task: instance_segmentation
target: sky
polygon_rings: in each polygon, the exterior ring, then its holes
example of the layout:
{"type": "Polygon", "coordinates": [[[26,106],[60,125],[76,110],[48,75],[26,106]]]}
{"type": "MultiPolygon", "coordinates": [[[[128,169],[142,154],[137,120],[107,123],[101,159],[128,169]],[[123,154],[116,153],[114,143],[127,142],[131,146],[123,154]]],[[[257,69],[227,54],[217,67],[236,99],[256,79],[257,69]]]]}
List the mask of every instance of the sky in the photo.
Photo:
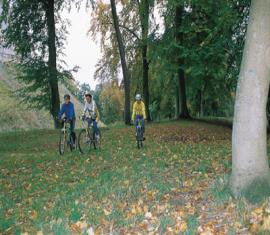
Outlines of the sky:
{"type": "MultiPolygon", "coordinates": [[[[65,51],[66,56],[64,59],[68,66],[68,69],[72,69],[76,65],[80,67],[78,73],[73,73],[75,79],[81,83],[88,83],[93,91],[98,83],[99,82],[94,80],[95,66],[97,63],[99,58],[101,58],[101,54],[100,47],[99,43],[92,38],[87,33],[90,27],[90,20],[91,8],[86,9],[82,6],[79,11],[74,7],[69,13],[66,9],[62,14],[62,18],[66,18],[70,21],[71,25],[68,29],[69,33],[67,36],[67,45],[65,51]]],[[[162,33],[164,29],[162,21],[157,9],[153,12],[155,12],[155,21],[160,25],[159,32],[162,33]]]]}
{"type": "Polygon", "coordinates": [[[86,10],[83,6],[79,11],[79,13],[77,9],[73,8],[70,12],[66,11],[62,12],[62,16],[70,21],[71,25],[68,29],[69,33],[67,36],[67,45],[65,51],[66,56],[64,59],[68,66],[68,69],[72,69],[74,66],[78,65],[80,68],[78,72],[73,74],[75,79],[81,83],[89,83],[92,90],[99,83],[93,79],[94,74],[95,70],[95,66],[101,56],[100,48],[98,43],[92,39],[90,35],[86,35],[90,27],[90,14],[91,9],[86,10]]]}

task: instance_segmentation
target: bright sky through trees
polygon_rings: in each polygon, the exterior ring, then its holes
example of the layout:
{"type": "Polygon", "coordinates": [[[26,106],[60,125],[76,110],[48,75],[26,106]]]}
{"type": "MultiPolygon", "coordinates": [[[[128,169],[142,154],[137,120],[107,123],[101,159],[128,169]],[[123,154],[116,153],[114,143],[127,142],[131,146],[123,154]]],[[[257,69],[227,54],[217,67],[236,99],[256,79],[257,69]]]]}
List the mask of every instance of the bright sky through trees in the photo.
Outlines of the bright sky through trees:
{"type": "Polygon", "coordinates": [[[95,87],[98,82],[93,79],[93,77],[95,70],[95,66],[99,58],[101,57],[98,42],[95,42],[87,33],[89,29],[90,25],[90,19],[91,9],[86,10],[83,6],[79,11],[73,7],[69,13],[66,9],[63,13],[63,17],[68,19],[72,25],[68,28],[69,34],[67,37],[67,43],[65,51],[66,56],[65,59],[69,69],[70,69],[77,65],[80,67],[78,73],[74,73],[75,79],[81,83],[90,83],[91,89],[95,89],[95,87]]]}

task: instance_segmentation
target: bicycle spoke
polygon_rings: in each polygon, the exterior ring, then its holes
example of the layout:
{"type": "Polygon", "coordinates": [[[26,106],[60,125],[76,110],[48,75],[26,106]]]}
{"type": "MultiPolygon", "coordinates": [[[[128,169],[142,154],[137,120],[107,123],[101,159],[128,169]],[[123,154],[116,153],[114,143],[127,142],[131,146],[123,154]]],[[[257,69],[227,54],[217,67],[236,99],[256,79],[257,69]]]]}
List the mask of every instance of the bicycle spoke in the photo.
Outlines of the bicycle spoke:
{"type": "Polygon", "coordinates": [[[86,153],[90,151],[91,145],[91,140],[89,136],[88,132],[85,131],[87,130],[82,130],[79,135],[78,143],[80,152],[82,153],[86,153]]]}

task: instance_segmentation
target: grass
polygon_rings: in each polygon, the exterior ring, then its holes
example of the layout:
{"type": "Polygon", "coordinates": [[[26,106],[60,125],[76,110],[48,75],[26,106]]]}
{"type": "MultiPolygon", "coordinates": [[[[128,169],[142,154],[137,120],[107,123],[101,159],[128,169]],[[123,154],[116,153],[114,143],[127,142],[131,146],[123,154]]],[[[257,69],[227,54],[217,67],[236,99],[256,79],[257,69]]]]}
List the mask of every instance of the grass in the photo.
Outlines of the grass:
{"type": "MultiPolygon", "coordinates": [[[[38,110],[33,110],[27,109],[27,104],[23,103],[21,98],[16,91],[24,86],[15,79],[14,67],[10,64],[10,65],[3,64],[0,62],[0,121],[1,125],[0,128],[0,132],[13,131],[17,131],[37,129],[42,129],[53,128],[53,123],[49,113],[45,110],[40,109],[38,110]]],[[[83,107],[81,103],[72,95],[72,101],[75,105],[75,111],[78,117],[82,112],[83,107]]],[[[62,97],[67,93],[71,93],[63,84],[59,83],[59,87],[60,97],[62,97]]]]}
{"type": "MultiPolygon", "coordinates": [[[[144,150],[136,149],[133,127],[122,127],[118,125],[103,132],[103,145],[101,150],[93,151],[88,155],[66,152],[64,156],[60,156],[57,151],[58,132],[50,130],[4,133],[0,134],[0,163],[1,167],[0,176],[0,233],[9,234],[19,234],[25,231],[32,235],[41,230],[45,234],[76,234],[78,221],[84,221],[98,233],[108,234],[111,230],[116,234],[138,233],[146,234],[153,230],[158,234],[170,234],[170,231],[179,231],[185,234],[195,234],[200,226],[205,230],[210,222],[221,226],[214,227],[217,235],[221,231],[230,231],[234,228],[211,217],[216,214],[220,215],[228,209],[226,205],[232,200],[225,188],[218,185],[225,185],[226,177],[230,171],[231,152],[230,147],[230,129],[219,127],[203,123],[186,122],[169,122],[147,125],[147,140],[144,150]],[[215,180],[220,177],[223,181],[215,180]]],[[[225,220],[233,221],[236,211],[235,206],[225,220]]]]}

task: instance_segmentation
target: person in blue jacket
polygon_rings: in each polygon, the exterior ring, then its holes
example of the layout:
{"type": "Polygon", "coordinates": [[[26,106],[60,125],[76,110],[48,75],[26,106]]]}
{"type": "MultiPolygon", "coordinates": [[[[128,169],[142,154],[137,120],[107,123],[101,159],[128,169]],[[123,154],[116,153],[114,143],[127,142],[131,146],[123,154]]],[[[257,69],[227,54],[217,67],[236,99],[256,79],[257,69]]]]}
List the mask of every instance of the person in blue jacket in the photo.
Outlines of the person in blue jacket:
{"type": "Polygon", "coordinates": [[[58,114],[58,119],[61,119],[63,115],[64,114],[65,114],[65,118],[70,122],[70,129],[71,135],[73,139],[73,143],[75,144],[76,136],[75,131],[74,133],[76,119],[74,107],[74,105],[70,100],[70,95],[66,94],[65,96],[64,94],[64,103],[62,105],[60,110],[58,114]]]}

